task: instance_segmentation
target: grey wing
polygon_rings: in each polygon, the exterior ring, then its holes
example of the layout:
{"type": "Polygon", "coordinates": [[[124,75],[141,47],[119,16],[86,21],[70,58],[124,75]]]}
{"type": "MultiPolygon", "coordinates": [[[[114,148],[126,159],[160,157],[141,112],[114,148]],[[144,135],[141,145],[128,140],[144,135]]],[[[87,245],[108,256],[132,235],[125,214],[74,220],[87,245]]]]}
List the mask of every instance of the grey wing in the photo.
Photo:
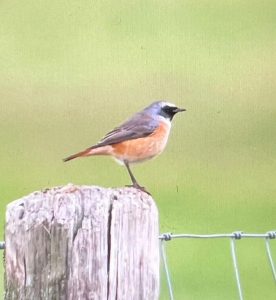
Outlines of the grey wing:
{"type": "Polygon", "coordinates": [[[103,146],[110,145],[118,143],[125,141],[139,138],[147,136],[153,133],[158,126],[158,122],[148,115],[139,113],[132,118],[128,120],[124,123],[118,127],[108,133],[95,145],[90,148],[97,148],[103,146]]]}

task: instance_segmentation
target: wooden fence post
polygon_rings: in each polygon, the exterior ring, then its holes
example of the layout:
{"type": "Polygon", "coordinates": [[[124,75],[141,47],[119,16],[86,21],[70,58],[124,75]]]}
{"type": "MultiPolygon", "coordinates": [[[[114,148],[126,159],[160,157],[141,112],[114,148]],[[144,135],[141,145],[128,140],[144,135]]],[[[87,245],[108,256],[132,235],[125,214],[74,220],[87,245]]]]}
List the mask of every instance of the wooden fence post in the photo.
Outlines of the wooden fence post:
{"type": "Polygon", "coordinates": [[[151,196],[132,188],[109,189],[91,186],[77,186],[70,184],[66,186],[33,193],[9,204],[7,208],[5,236],[6,243],[5,256],[5,300],[20,299],[87,300],[154,300],[159,298],[159,229],[157,208],[151,196]]]}

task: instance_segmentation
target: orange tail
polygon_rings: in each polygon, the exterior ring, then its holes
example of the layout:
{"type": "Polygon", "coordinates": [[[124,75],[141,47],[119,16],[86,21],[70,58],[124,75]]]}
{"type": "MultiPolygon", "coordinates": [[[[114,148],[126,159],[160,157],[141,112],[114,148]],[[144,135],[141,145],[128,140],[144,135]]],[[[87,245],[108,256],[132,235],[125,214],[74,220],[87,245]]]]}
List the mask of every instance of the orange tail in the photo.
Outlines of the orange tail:
{"type": "Polygon", "coordinates": [[[106,155],[111,154],[112,148],[112,147],[108,145],[106,146],[101,147],[97,147],[97,145],[95,145],[85,150],[72,155],[62,160],[65,162],[69,161],[76,158],[81,157],[89,156],[94,155],[106,155]]]}
{"type": "Polygon", "coordinates": [[[86,150],[79,152],[75,154],[71,155],[68,157],[63,159],[64,162],[66,162],[76,158],[79,157],[87,156],[90,151],[91,153],[91,149],[86,149],[86,150]]]}

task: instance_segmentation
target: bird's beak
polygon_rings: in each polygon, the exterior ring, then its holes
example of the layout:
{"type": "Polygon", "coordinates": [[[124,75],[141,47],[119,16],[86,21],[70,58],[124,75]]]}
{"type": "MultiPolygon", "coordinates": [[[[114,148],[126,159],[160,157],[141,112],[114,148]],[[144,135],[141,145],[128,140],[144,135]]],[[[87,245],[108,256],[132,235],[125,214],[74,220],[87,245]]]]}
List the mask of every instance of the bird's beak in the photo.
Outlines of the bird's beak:
{"type": "Polygon", "coordinates": [[[186,111],[186,110],[187,109],[177,108],[173,111],[176,113],[186,111]]]}

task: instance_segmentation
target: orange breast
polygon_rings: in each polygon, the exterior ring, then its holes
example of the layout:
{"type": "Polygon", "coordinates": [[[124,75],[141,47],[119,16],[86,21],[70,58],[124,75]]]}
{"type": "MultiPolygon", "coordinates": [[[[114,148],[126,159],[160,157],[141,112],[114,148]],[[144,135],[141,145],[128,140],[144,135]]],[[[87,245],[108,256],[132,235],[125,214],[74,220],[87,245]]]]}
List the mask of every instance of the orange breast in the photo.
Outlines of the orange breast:
{"type": "Polygon", "coordinates": [[[159,154],[163,151],[166,145],[168,138],[170,130],[170,124],[164,123],[166,122],[161,122],[160,126],[150,135],[143,138],[135,139],[112,145],[112,149],[111,154],[116,158],[122,161],[126,160],[131,163],[132,162],[137,162],[145,160],[150,159],[159,154]]]}

